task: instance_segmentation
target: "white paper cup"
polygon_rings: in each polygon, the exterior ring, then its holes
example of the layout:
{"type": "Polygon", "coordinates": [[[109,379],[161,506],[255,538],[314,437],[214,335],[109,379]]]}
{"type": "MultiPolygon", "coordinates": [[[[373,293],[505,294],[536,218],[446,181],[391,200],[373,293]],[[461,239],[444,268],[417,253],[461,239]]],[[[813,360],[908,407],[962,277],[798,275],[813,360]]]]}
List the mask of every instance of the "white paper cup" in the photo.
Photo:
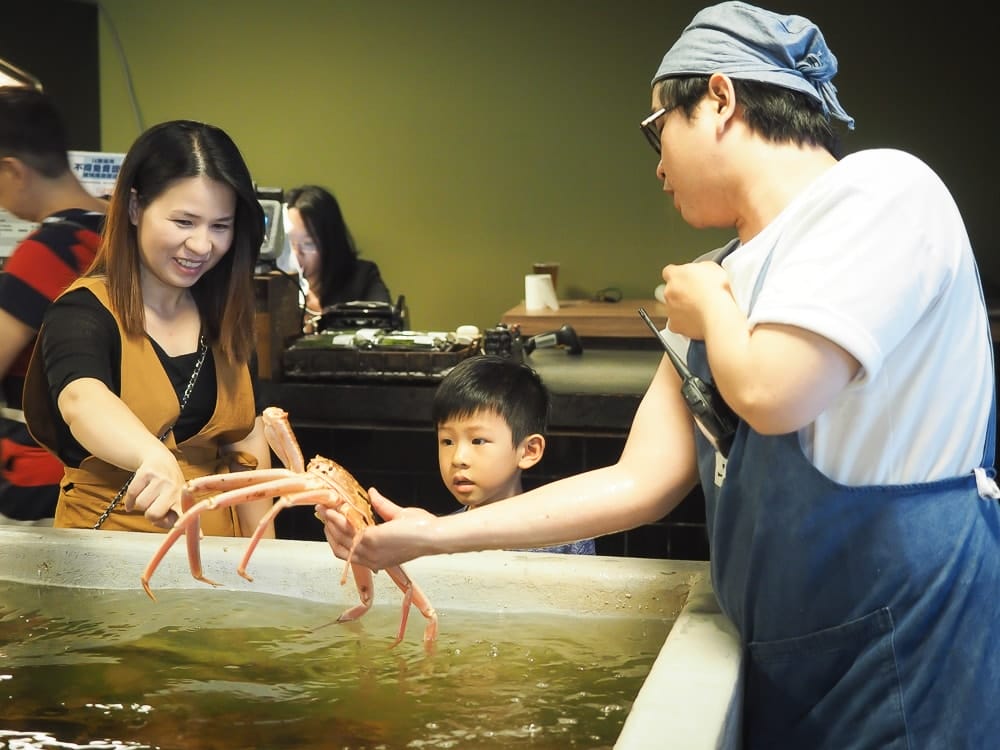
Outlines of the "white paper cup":
{"type": "Polygon", "coordinates": [[[559,305],[552,279],[549,274],[527,274],[525,278],[525,308],[527,312],[538,312],[546,309],[559,310],[559,305]]]}

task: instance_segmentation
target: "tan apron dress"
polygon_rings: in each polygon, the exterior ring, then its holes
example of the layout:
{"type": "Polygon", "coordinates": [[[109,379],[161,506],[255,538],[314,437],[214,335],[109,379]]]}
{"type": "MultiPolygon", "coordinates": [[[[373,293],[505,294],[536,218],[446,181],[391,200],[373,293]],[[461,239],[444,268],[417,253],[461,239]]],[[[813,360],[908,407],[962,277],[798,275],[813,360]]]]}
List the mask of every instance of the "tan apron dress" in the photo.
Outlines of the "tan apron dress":
{"type": "MultiPolygon", "coordinates": [[[[186,479],[230,471],[233,467],[256,469],[256,458],[244,453],[219,456],[219,446],[246,438],[254,426],[255,408],[249,367],[230,363],[218,349],[213,347],[217,384],[217,399],[214,413],[206,425],[195,435],[177,445],[172,431],[163,442],[177,459],[186,479]]],[[[159,436],[178,416],[180,403],[151,343],[146,336],[126,337],[120,319],[111,308],[105,278],[85,276],[66,289],[88,288],[115,318],[121,339],[121,399],[154,435],[159,436]]],[[[92,528],[132,473],[89,455],[78,468],[65,467],[54,525],[65,528],[92,528]]],[[[31,434],[40,445],[55,453],[56,422],[61,419],[51,399],[39,345],[30,360],[24,388],[24,409],[31,434]]],[[[243,536],[234,508],[206,511],[200,518],[203,534],[217,536],[243,536]]],[[[101,530],[123,530],[165,533],[164,529],[155,526],[139,512],[126,512],[122,501],[101,526],[101,530]]]]}

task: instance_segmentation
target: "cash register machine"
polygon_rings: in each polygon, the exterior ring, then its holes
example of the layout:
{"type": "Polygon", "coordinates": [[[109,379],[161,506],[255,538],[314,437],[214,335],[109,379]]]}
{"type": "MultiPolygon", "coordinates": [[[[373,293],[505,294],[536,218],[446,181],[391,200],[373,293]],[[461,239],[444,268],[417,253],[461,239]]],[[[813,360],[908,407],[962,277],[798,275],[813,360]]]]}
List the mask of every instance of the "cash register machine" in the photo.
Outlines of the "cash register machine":
{"type": "Polygon", "coordinates": [[[258,198],[264,213],[264,239],[258,256],[257,273],[263,273],[276,268],[276,263],[284,248],[285,235],[281,200],[272,198],[258,198]]]}

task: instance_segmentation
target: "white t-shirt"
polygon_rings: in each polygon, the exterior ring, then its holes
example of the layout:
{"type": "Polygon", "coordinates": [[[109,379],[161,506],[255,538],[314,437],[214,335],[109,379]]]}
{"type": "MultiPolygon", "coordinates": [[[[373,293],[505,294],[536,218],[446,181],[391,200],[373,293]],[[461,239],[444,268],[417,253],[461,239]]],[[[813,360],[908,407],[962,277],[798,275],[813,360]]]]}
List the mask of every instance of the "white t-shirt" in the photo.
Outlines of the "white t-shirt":
{"type": "Polygon", "coordinates": [[[747,312],[751,327],[763,323],[787,324],[810,330],[840,345],[863,365],[858,377],[800,436],[805,454],[829,478],[847,485],[912,483],[965,474],[981,463],[994,381],[989,325],[971,246],[960,213],[945,185],[922,161],[896,150],[867,150],[846,157],[807,188],[770,225],[723,260],[738,304],[747,312]],[[754,290],[762,269],[765,277],[754,299],[754,290]]]}

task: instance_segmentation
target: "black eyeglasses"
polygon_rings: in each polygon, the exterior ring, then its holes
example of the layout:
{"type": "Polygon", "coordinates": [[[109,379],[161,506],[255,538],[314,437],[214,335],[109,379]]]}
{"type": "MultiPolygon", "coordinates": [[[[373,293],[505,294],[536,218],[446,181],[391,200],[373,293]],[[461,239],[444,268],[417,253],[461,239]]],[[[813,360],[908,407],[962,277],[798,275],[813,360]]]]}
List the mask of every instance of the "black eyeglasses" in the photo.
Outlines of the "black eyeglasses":
{"type": "Polygon", "coordinates": [[[668,108],[661,108],[654,112],[646,118],[640,123],[640,127],[648,141],[657,154],[660,154],[661,149],[660,140],[661,131],[655,127],[655,122],[670,111],[668,108]]]}

